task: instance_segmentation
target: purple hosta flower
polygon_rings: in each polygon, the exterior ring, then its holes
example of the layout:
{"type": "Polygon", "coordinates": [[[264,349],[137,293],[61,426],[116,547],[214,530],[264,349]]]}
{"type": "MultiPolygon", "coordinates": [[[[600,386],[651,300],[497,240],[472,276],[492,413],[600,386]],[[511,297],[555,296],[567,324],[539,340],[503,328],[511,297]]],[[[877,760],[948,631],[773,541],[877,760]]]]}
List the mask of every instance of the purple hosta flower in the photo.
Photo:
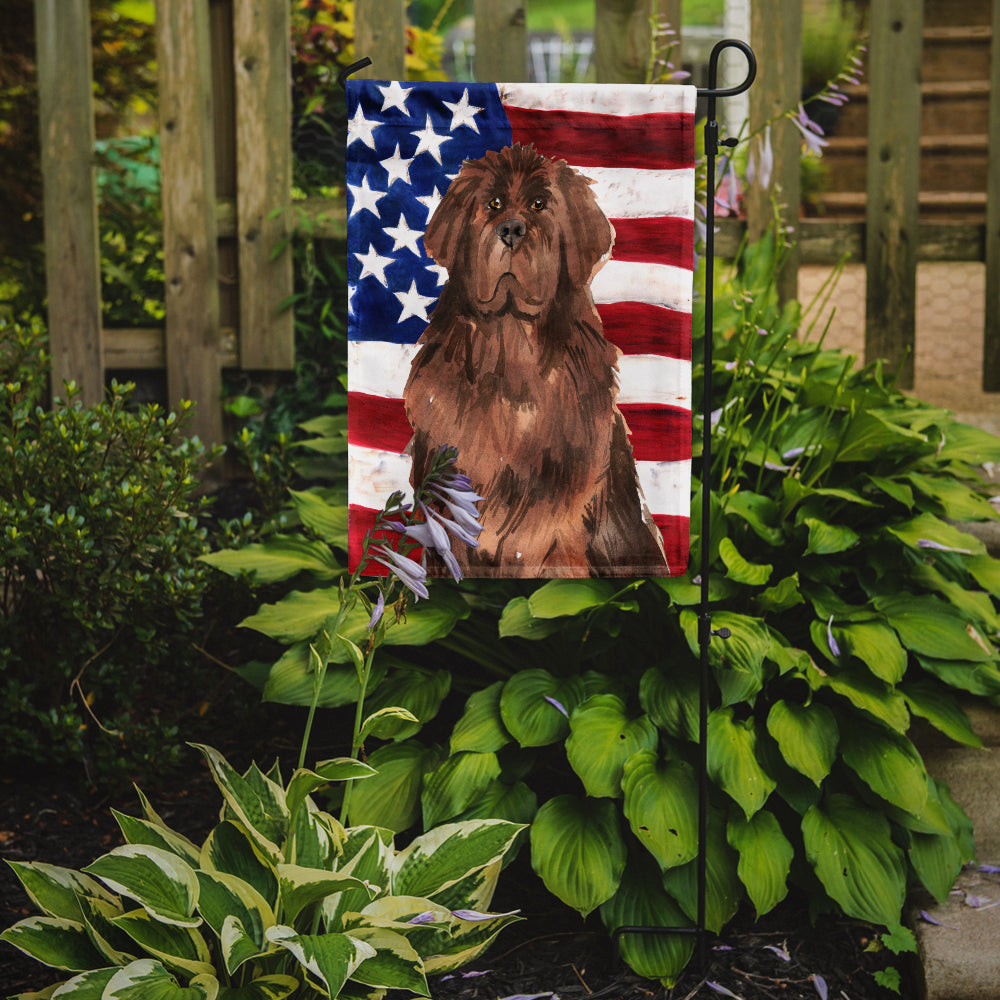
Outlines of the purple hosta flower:
{"type": "Polygon", "coordinates": [[[834,637],[832,630],[833,615],[831,614],[828,621],[827,635],[828,643],[831,652],[834,657],[839,658],[841,655],[841,651],[839,646],[834,637]]]}
{"type": "Polygon", "coordinates": [[[402,555],[385,545],[372,546],[370,550],[372,560],[385,567],[398,577],[400,581],[418,597],[430,597],[426,585],[426,571],[420,564],[402,555]]]}
{"type": "Polygon", "coordinates": [[[558,700],[551,696],[545,695],[543,699],[552,705],[563,715],[568,718],[569,714],[566,709],[558,700]]]}
{"type": "Polygon", "coordinates": [[[529,994],[522,994],[510,995],[499,999],[501,1000],[559,1000],[558,996],[554,993],[550,991],[541,993],[529,994]]]}
{"type": "Polygon", "coordinates": [[[519,909],[502,913],[489,913],[465,909],[459,909],[457,910],[451,910],[452,915],[462,920],[473,922],[485,921],[500,917],[514,916],[520,913],[519,909]]]}
{"type": "Polygon", "coordinates": [[[725,214],[737,214],[741,197],[739,181],[732,158],[727,156],[728,164],[721,184],[715,195],[716,210],[725,214]]]}
{"type": "Polygon", "coordinates": [[[424,911],[407,921],[408,924],[418,925],[433,922],[437,919],[436,914],[432,911],[424,911]]]}
{"type": "Polygon", "coordinates": [[[383,615],[385,606],[384,595],[380,589],[378,594],[378,598],[366,629],[370,632],[374,630],[383,615]]]}
{"type": "Polygon", "coordinates": [[[707,981],[705,984],[708,988],[715,992],[727,997],[734,998],[734,1000],[742,1000],[742,998],[724,986],[714,981],[707,981]]]}
{"type": "Polygon", "coordinates": [[[785,948],[772,945],[765,945],[763,950],[768,950],[772,952],[785,962],[790,962],[790,954],[785,948]]]}
{"type": "Polygon", "coordinates": [[[809,117],[801,103],[797,114],[791,117],[792,122],[800,131],[808,151],[818,156],[822,156],[822,149],[829,143],[821,136],[825,135],[822,128],[809,117]]]}
{"type": "Polygon", "coordinates": [[[453,974],[448,974],[441,977],[440,981],[443,982],[453,979],[459,978],[464,979],[476,978],[491,974],[493,970],[484,970],[482,971],[470,971],[453,974]]]}
{"type": "Polygon", "coordinates": [[[828,996],[828,987],[823,977],[817,974],[813,974],[810,978],[812,979],[814,987],[821,1000],[827,1000],[828,996]]]}
{"type": "Polygon", "coordinates": [[[979,865],[977,870],[983,873],[990,874],[1000,874],[1000,866],[985,864],[983,865],[979,865]]]}
{"type": "Polygon", "coordinates": [[[752,184],[756,181],[764,191],[769,188],[774,166],[774,156],[771,141],[771,126],[767,125],[762,136],[758,138],[758,142],[752,145],[747,170],[747,177],[748,183],[752,184]]]}
{"type": "Polygon", "coordinates": [[[919,538],[917,541],[917,547],[971,555],[972,551],[968,549],[953,547],[928,539],[919,538]]]}

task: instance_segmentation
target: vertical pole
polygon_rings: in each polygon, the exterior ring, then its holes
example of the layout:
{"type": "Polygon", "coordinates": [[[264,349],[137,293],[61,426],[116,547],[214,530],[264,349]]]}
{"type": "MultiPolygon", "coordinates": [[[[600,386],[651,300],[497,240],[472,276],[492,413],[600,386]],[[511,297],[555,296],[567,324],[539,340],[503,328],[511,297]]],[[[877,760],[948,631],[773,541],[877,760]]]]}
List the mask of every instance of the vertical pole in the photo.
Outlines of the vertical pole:
{"type": "Polygon", "coordinates": [[[918,242],[922,32],[923,3],[910,0],[871,0],[870,25],[866,240],[866,267],[867,272],[865,360],[886,359],[894,370],[900,368],[900,388],[912,388],[915,368],[916,276],[918,242]]]}
{"type": "Polygon", "coordinates": [[[53,395],[61,395],[64,381],[76,381],[83,404],[97,404],[104,396],[96,181],[94,163],[91,38],[88,0],[35,0],[42,167],[44,184],[44,221],[50,351],[52,356],[51,384],[53,395]]]}
{"type": "Polygon", "coordinates": [[[527,42],[525,0],[474,0],[474,23],[475,58],[473,68],[476,81],[481,82],[521,82],[527,78],[527,42]]]}
{"type": "Polygon", "coordinates": [[[185,398],[197,404],[191,431],[208,443],[220,443],[223,437],[220,381],[218,260],[209,17],[207,0],[161,0],[157,5],[156,35],[159,76],[162,189],[164,224],[164,264],[166,283],[166,346],[168,395],[171,405],[185,398]]]}
{"type": "MultiPolygon", "coordinates": [[[[751,5],[751,38],[760,64],[768,68],[750,94],[750,128],[752,133],[771,119],[797,107],[801,98],[801,62],[802,6],[800,0],[758,0],[751,5]]],[[[773,202],[779,203],[779,226],[792,230],[793,241],[776,280],[781,302],[797,298],[800,255],[798,239],[799,220],[801,135],[792,123],[783,119],[775,122],[771,132],[775,166],[767,190],[755,183],[747,194],[748,235],[752,241],[761,238],[774,220],[773,202]]]]}
{"type": "Polygon", "coordinates": [[[359,79],[406,80],[405,53],[406,6],[404,0],[359,0],[354,4],[355,14],[355,58],[370,57],[373,65],[354,72],[359,79]]]}
{"type": "Polygon", "coordinates": [[[991,79],[990,88],[988,167],[985,259],[986,263],[986,289],[983,372],[983,390],[990,392],[1000,391],[1000,0],[993,0],[992,9],[991,79]]]}

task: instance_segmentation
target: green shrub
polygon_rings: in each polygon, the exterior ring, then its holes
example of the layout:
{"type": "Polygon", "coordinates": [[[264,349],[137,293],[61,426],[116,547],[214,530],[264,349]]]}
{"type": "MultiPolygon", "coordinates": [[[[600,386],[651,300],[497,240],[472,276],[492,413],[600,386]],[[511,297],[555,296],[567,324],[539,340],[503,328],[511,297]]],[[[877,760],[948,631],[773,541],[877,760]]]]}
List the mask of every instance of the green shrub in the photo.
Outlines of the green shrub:
{"type": "Polygon", "coordinates": [[[0,588],[0,669],[3,675],[0,737],[5,757],[62,763],[82,757],[93,768],[115,770],[150,754],[175,753],[176,735],[166,717],[157,715],[155,679],[165,685],[191,661],[187,640],[197,622],[207,574],[196,558],[207,550],[206,533],[197,521],[204,503],[193,499],[208,454],[202,443],[185,435],[186,403],[178,416],[153,406],[129,408],[130,386],[113,384],[105,402],[83,407],[72,384],[51,409],[43,409],[45,359],[40,350],[40,325],[0,324],[0,588]],[[142,692],[145,702],[132,704],[142,692]]]}
{"type": "Polygon", "coordinates": [[[347,829],[316,805],[310,795],[329,783],[370,778],[373,769],[352,758],[339,758],[296,770],[285,786],[276,766],[265,774],[255,765],[241,775],[215,750],[201,746],[225,803],[221,819],[201,846],[168,827],[140,794],[144,819],[114,813],[127,841],[79,872],[47,864],[15,862],[10,865],[41,913],[5,929],[0,938],[49,966],[73,974],[58,991],[68,997],[176,997],[229,1000],[329,997],[378,1000],[391,988],[429,997],[426,975],[453,970],[478,956],[517,913],[487,913],[503,860],[522,828],[502,821],[450,824],[397,850],[390,831],[361,825],[347,829]]]}

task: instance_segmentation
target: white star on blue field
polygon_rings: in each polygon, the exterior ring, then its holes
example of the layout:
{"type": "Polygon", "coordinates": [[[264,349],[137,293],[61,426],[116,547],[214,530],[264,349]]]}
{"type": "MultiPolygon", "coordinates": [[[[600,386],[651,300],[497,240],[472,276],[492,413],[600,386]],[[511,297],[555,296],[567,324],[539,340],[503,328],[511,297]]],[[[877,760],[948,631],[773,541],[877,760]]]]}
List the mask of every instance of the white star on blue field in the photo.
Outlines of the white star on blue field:
{"type": "Polygon", "coordinates": [[[349,335],[351,340],[377,340],[413,344],[424,330],[448,273],[426,255],[422,238],[428,220],[464,161],[511,144],[511,130],[495,84],[444,84],[412,86],[402,82],[352,81],[348,83],[348,129],[347,144],[349,335]]]}

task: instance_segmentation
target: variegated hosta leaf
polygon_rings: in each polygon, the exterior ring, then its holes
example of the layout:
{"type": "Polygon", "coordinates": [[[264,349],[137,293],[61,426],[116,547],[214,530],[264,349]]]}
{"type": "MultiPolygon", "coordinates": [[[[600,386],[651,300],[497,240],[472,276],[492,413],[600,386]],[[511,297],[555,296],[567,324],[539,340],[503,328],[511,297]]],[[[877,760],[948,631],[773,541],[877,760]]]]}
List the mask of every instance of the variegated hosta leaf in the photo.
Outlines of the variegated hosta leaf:
{"type": "Polygon", "coordinates": [[[317,809],[311,799],[306,799],[304,806],[294,814],[288,842],[285,846],[286,861],[306,867],[330,870],[336,866],[336,860],[341,850],[345,834],[342,826],[334,817],[317,809]]]}
{"type": "Polygon", "coordinates": [[[75,870],[38,862],[8,861],[9,865],[32,901],[45,915],[79,921],[83,916],[79,900],[81,896],[89,896],[113,903],[117,900],[97,880],[75,870]]]}
{"type": "Polygon", "coordinates": [[[662,870],[686,863],[698,854],[698,825],[697,812],[698,790],[696,778],[689,764],[675,760],[661,761],[653,750],[646,750],[635,754],[626,761],[623,774],[624,812],[636,837],[657,861],[662,870]]]}
{"type": "Polygon", "coordinates": [[[268,859],[276,864],[280,857],[280,845],[286,835],[289,817],[283,789],[258,771],[252,768],[245,777],[238,774],[218,751],[205,745],[193,744],[206,757],[216,783],[228,807],[239,821],[245,826],[268,859]]]}
{"type": "Polygon", "coordinates": [[[251,885],[273,908],[277,905],[278,891],[277,875],[273,866],[250,836],[243,825],[232,821],[224,821],[216,826],[201,848],[200,869],[207,871],[217,871],[232,875],[251,885]]]}
{"type": "Polygon", "coordinates": [[[138,909],[114,918],[111,922],[123,931],[148,953],[164,962],[168,967],[179,969],[190,975],[210,974],[214,972],[207,944],[199,932],[191,928],[162,923],[152,917],[144,910],[138,909]]]}
{"type": "Polygon", "coordinates": [[[127,842],[131,844],[142,844],[159,848],[176,855],[193,867],[197,866],[200,852],[198,847],[187,838],[164,826],[150,821],[129,816],[113,809],[111,810],[127,842]]]}
{"type": "Polygon", "coordinates": [[[510,742],[511,738],[503,724],[500,708],[500,696],[504,685],[502,681],[498,681],[471,695],[468,699],[462,716],[455,725],[451,736],[450,749],[452,754],[462,751],[495,752],[510,742]]]}
{"type": "Polygon", "coordinates": [[[120,967],[117,966],[87,971],[71,978],[57,987],[54,992],[52,986],[40,993],[20,994],[10,1000],[40,1000],[44,997],[54,997],[58,1000],[101,1000],[106,986],[118,971],[120,967]]]}
{"type": "Polygon", "coordinates": [[[461,752],[450,756],[434,771],[426,775],[421,798],[424,826],[429,828],[454,818],[478,799],[492,782],[499,777],[501,770],[495,752],[461,752]]]}
{"type": "Polygon", "coordinates": [[[465,877],[500,860],[510,848],[522,826],[501,820],[482,820],[446,824],[419,836],[394,858],[391,884],[393,893],[432,898],[465,877]]]}
{"type": "MultiPolygon", "coordinates": [[[[516,912],[482,916],[474,920],[455,918],[450,932],[438,931],[438,940],[430,946],[424,958],[424,969],[427,974],[440,974],[458,969],[479,957],[491,944],[503,928],[522,919],[516,912]]],[[[415,939],[414,944],[420,950],[420,941],[415,939]]],[[[452,913],[467,912],[459,910],[452,913]]]]}
{"type": "Polygon", "coordinates": [[[285,795],[285,800],[288,812],[293,816],[306,798],[318,789],[331,782],[372,777],[377,773],[373,767],[353,758],[336,758],[319,763],[313,770],[301,768],[294,773],[288,785],[285,795]]]}
{"type": "Polygon", "coordinates": [[[164,923],[185,927],[196,927],[202,921],[195,913],[199,891],[198,880],[192,867],[171,851],[142,844],[128,844],[116,848],[86,867],[84,871],[97,876],[113,891],[136,901],[153,917],[164,923]]]}
{"type": "Polygon", "coordinates": [[[347,980],[364,961],[375,956],[375,949],[367,943],[343,933],[331,933],[319,935],[299,935],[289,926],[277,925],[268,929],[266,933],[270,942],[289,951],[312,980],[319,983],[333,997],[337,996],[347,980]]]}
{"type": "Polygon", "coordinates": [[[615,695],[602,694],[591,696],[573,711],[570,721],[571,734],[566,742],[566,754],[571,767],[581,780],[588,796],[618,798],[622,795],[621,787],[623,767],[627,759],[639,750],[654,750],[658,741],[658,731],[649,717],[645,715],[632,719],[627,716],[624,701],[615,695]]]}
{"type": "Polygon", "coordinates": [[[835,758],[839,737],[839,731],[833,712],[826,706],[817,702],[805,705],[779,700],[773,704],[767,719],[767,728],[770,734],[778,743],[783,758],[792,767],[809,778],[818,786],[830,772],[835,758]]]}
{"type": "Polygon", "coordinates": [[[286,919],[293,921],[305,907],[346,889],[360,889],[369,893],[369,899],[376,894],[358,878],[335,871],[326,871],[293,865],[279,864],[277,869],[280,887],[282,910],[286,919]]]}
{"type": "Polygon", "coordinates": [[[92,942],[105,958],[105,964],[123,966],[141,956],[133,940],[121,931],[113,922],[115,918],[122,915],[124,911],[120,902],[110,903],[103,899],[87,896],[80,899],[85,924],[92,942]]]}
{"type": "Polygon", "coordinates": [[[905,866],[901,849],[893,843],[889,824],[883,814],[865,806],[847,794],[831,794],[820,804],[810,808],[803,819],[802,827],[806,856],[826,890],[848,916],[884,925],[892,925],[899,922],[905,891],[905,866]]]}
{"type": "Polygon", "coordinates": [[[288,975],[273,974],[259,977],[251,982],[238,987],[223,988],[219,993],[218,1000],[284,1000],[292,995],[300,987],[300,980],[288,975]]]}
{"type": "MultiPolygon", "coordinates": [[[[483,911],[489,910],[497,885],[500,873],[506,860],[505,856],[488,865],[473,872],[434,895],[435,901],[451,910],[467,908],[483,911]]],[[[519,838],[524,830],[523,826],[515,839],[519,838]]]]}
{"type": "Polygon", "coordinates": [[[105,966],[105,960],[95,949],[82,923],[64,918],[35,916],[20,921],[0,933],[0,941],[7,942],[45,965],[69,971],[81,971],[105,966]]]}
{"type": "Polygon", "coordinates": [[[709,777],[739,804],[748,818],[761,808],[777,784],[760,766],[756,754],[756,735],[753,718],[742,721],[734,720],[732,707],[713,709],[708,720],[708,733],[707,762],[709,777]]]}
{"type": "Polygon", "coordinates": [[[775,816],[766,810],[761,810],[750,819],[736,817],[729,822],[727,830],[728,843],[740,853],[737,872],[759,917],[768,912],[788,894],[787,879],[795,850],[783,833],[775,816]]]}
{"type": "Polygon", "coordinates": [[[403,935],[390,929],[361,925],[350,932],[351,937],[365,942],[375,949],[375,955],[363,961],[351,975],[352,980],[369,986],[390,989],[403,989],[425,997],[430,996],[421,957],[403,935]]]}
{"type": "Polygon", "coordinates": [[[213,975],[200,975],[191,980],[187,987],[180,986],[175,977],[158,962],[150,959],[141,959],[116,972],[105,987],[102,1000],[216,1000],[219,993],[219,984],[213,975]]]}
{"type": "Polygon", "coordinates": [[[238,966],[249,957],[267,949],[264,934],[267,927],[274,925],[275,916],[270,905],[250,884],[226,873],[198,871],[200,894],[198,908],[207,923],[222,941],[226,921],[236,920],[240,927],[229,929],[230,942],[240,940],[238,960],[231,964],[229,959],[236,958],[232,947],[225,948],[228,973],[233,974],[238,966]],[[242,942],[242,938],[249,938],[253,951],[251,955],[246,955],[246,948],[242,942]]]}
{"type": "Polygon", "coordinates": [[[352,827],[347,832],[337,869],[341,874],[353,876],[365,884],[368,888],[347,889],[324,899],[322,903],[323,917],[327,931],[345,929],[342,925],[343,913],[361,911],[371,901],[371,891],[385,892],[389,886],[392,849],[391,832],[373,827],[352,827]]]}
{"type": "MultiPolygon", "coordinates": [[[[641,926],[664,927],[688,927],[692,924],[675,901],[664,891],[654,862],[637,856],[630,859],[617,892],[600,907],[601,919],[610,933],[621,927],[641,926]]],[[[642,976],[658,980],[666,986],[672,986],[690,959],[694,945],[694,936],[689,934],[626,934],[619,937],[620,955],[635,972],[642,976]]]]}
{"type": "Polygon", "coordinates": [[[541,806],[532,825],[530,834],[532,865],[550,891],[584,916],[615,894],[625,867],[626,849],[621,835],[616,804],[606,799],[581,799],[568,794],[551,798],[541,806]]]}

